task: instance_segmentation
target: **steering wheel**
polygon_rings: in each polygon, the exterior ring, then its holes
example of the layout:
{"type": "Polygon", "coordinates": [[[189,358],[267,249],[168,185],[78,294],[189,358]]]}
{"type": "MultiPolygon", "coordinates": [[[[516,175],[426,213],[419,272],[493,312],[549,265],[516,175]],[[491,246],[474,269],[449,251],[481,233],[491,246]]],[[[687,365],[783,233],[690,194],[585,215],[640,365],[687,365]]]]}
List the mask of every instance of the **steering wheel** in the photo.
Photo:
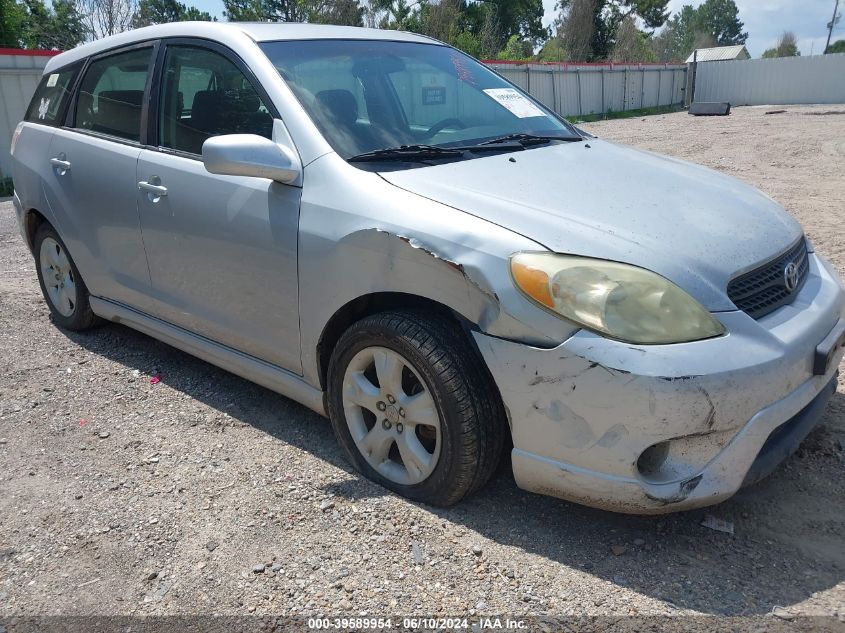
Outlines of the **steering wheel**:
{"type": "Polygon", "coordinates": [[[448,128],[463,129],[467,127],[463,122],[456,118],[446,118],[434,124],[423,134],[423,138],[431,138],[444,129],[448,128]]]}

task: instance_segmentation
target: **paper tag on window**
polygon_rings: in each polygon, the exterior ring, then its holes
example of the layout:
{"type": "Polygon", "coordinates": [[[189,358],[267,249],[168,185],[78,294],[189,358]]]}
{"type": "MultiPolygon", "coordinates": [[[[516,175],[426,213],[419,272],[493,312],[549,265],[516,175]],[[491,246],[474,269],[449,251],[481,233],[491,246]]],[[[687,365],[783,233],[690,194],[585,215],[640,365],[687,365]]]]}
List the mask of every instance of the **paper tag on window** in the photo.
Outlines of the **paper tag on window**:
{"type": "Polygon", "coordinates": [[[50,75],[47,81],[46,86],[46,87],[50,88],[55,87],[59,78],[59,73],[55,73],[50,75]]]}
{"type": "Polygon", "coordinates": [[[488,89],[484,90],[485,93],[516,116],[522,118],[545,116],[544,112],[514,88],[500,88],[498,89],[488,89]]]}

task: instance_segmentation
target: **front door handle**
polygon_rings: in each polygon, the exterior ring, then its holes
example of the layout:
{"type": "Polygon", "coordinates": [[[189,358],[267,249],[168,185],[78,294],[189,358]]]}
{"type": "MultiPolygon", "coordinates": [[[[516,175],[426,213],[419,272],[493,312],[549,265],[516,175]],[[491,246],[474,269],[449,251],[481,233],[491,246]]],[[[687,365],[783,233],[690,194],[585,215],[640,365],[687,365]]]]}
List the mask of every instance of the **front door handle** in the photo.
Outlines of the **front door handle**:
{"type": "Polygon", "coordinates": [[[52,166],[56,167],[58,172],[62,175],[70,170],[71,166],[70,162],[64,159],[65,157],[63,153],[58,156],[50,159],[50,162],[52,166]]]}
{"type": "Polygon", "coordinates": [[[167,188],[164,186],[155,184],[145,181],[139,181],[138,184],[139,189],[148,192],[156,197],[165,196],[167,195],[167,188]]]}

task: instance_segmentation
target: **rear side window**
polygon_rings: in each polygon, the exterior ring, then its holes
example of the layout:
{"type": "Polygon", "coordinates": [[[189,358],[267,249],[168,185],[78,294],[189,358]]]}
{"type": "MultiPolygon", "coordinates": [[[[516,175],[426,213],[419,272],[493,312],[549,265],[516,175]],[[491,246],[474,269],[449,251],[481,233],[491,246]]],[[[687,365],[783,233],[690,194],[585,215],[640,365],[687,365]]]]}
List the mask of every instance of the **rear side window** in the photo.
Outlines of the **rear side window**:
{"type": "Polygon", "coordinates": [[[145,89],[152,59],[153,48],[142,48],[99,59],[91,63],[81,81],[77,99],[74,127],[117,137],[140,143],[141,117],[145,89]]]}
{"type": "Polygon", "coordinates": [[[240,133],[256,134],[268,138],[272,137],[273,117],[249,79],[228,58],[207,49],[182,46],[169,46],[167,52],[164,69],[160,113],[160,143],[162,147],[200,155],[203,142],[212,136],[240,133]]]}
{"type": "Polygon", "coordinates": [[[60,123],[56,120],[60,117],[70,93],[74,79],[79,69],[79,64],[43,76],[36,90],[25,116],[26,121],[50,125],[56,125],[60,123]]]}

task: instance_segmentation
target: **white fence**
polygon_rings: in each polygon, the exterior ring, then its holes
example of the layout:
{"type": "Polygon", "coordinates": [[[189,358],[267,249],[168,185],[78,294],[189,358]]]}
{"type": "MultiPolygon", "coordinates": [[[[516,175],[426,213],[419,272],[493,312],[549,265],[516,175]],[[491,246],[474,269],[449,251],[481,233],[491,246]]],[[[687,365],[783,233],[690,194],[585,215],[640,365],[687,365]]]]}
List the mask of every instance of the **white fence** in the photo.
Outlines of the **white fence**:
{"type": "MultiPolygon", "coordinates": [[[[687,69],[686,65],[546,64],[503,63],[493,61],[486,64],[563,116],[579,116],[660,106],[680,105],[684,103],[687,84],[687,69]]],[[[845,103],[845,54],[773,59],[703,62],[697,65],[694,97],[696,101],[726,101],[735,106],[744,105],[820,103],[845,103]]],[[[8,148],[14,128],[22,118],[44,67],[53,52],[0,49],[0,175],[9,176],[11,168],[8,148]]]]}
{"type": "Polygon", "coordinates": [[[684,101],[687,67],[683,65],[617,64],[518,64],[490,61],[485,63],[510,81],[519,86],[562,116],[579,116],[617,111],[623,111],[660,106],[681,105],[684,101]]]}
{"type": "Polygon", "coordinates": [[[703,62],[697,64],[694,99],[698,102],[728,102],[735,106],[750,105],[845,103],[845,54],[828,54],[819,56],[727,61],[703,62]]]}
{"type": "Polygon", "coordinates": [[[50,51],[38,51],[11,49],[0,49],[0,175],[7,177],[11,175],[11,161],[9,153],[9,147],[14,130],[20,120],[22,120],[30,100],[36,88],[44,67],[51,56],[57,53],[50,51]]]}

